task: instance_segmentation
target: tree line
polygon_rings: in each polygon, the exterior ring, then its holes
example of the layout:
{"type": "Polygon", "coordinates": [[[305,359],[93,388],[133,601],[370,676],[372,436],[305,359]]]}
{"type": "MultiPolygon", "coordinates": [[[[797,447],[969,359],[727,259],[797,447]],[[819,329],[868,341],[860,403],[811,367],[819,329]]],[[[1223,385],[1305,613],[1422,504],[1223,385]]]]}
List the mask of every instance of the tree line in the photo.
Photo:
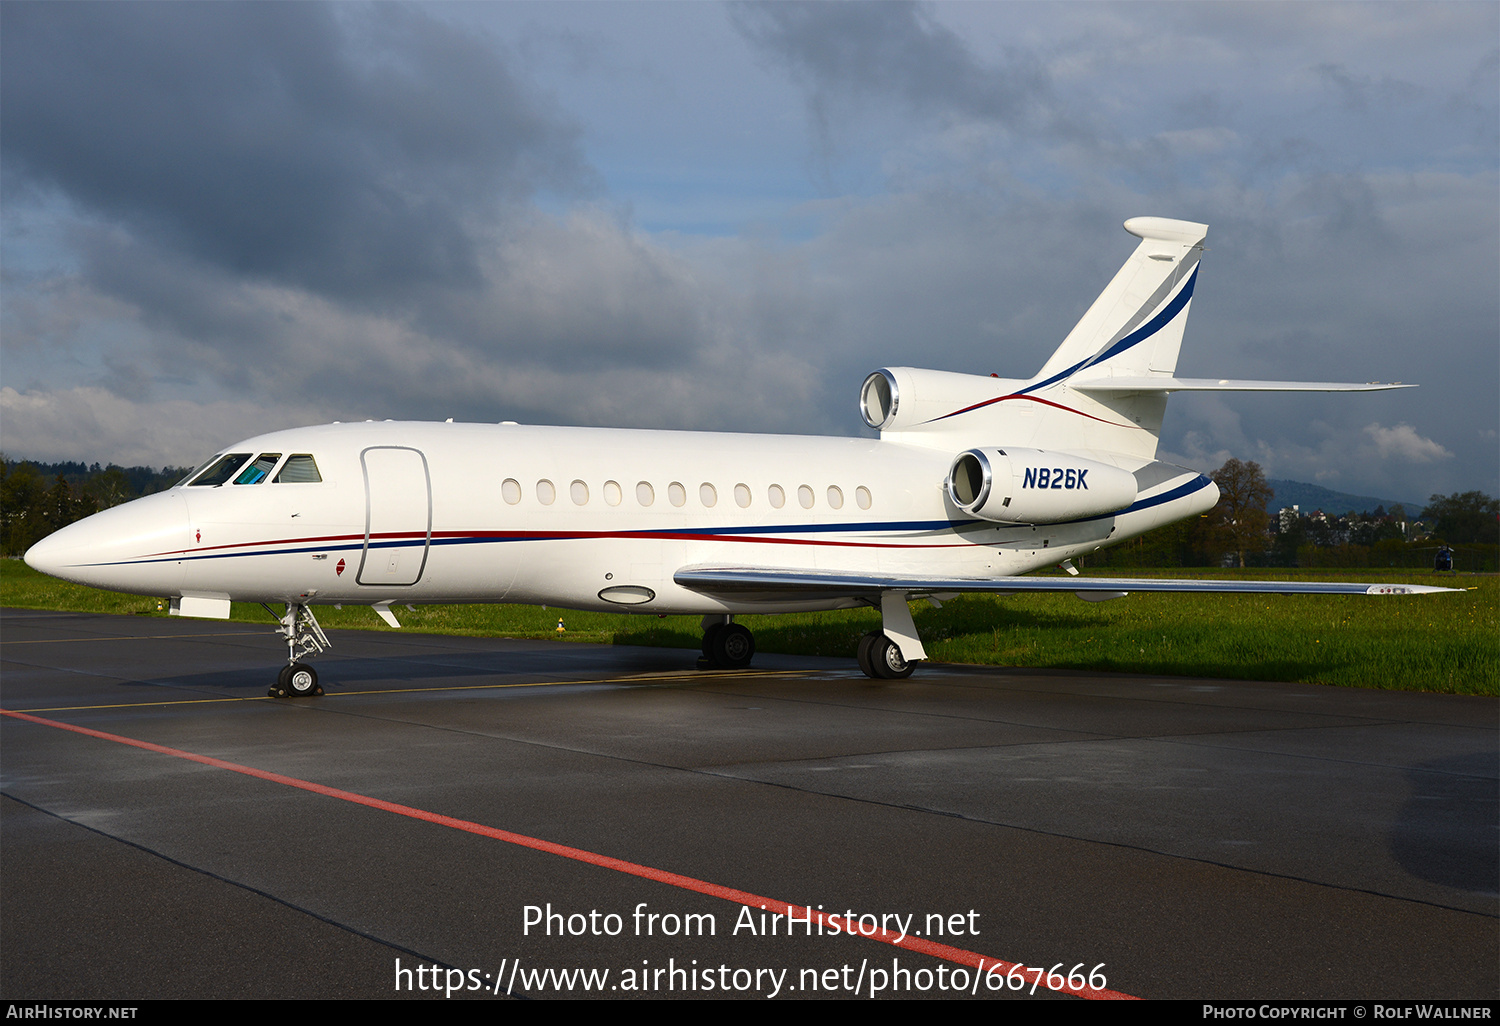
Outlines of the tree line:
{"type": "Polygon", "coordinates": [[[1439,548],[1451,548],[1457,569],[1494,572],[1500,562],[1500,500],[1479,491],[1431,496],[1426,506],[1414,516],[1397,504],[1389,510],[1331,512],[1322,510],[1270,512],[1275,495],[1257,462],[1231,459],[1209,475],[1220,488],[1220,500],[1213,510],[1199,517],[1169,525],[1087,557],[1085,565],[1127,567],[1221,566],[1254,567],[1432,567],[1439,548]]]}
{"type": "Polygon", "coordinates": [[[191,472],[189,467],[131,467],[88,465],[78,462],[46,463],[8,460],[0,453],[0,551],[6,556],[20,555],[35,542],[63,526],[106,508],[171,487],[191,472]]]}

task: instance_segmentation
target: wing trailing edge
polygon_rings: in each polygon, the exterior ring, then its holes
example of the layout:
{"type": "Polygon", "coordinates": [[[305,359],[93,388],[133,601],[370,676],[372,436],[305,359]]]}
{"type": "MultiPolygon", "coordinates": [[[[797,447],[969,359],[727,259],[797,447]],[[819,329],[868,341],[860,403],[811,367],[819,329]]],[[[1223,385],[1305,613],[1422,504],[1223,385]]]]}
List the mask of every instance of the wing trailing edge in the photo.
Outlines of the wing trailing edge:
{"type": "Polygon", "coordinates": [[[744,566],[692,566],[676,571],[674,582],[688,589],[726,599],[767,602],[791,599],[863,598],[879,606],[882,594],[900,591],[912,596],[964,593],[1073,592],[1083,594],[1136,592],[1364,595],[1407,595],[1459,591],[1463,589],[1408,584],[1331,582],[1059,577],[944,578],[828,572],[744,566]]]}
{"type": "Polygon", "coordinates": [[[1138,376],[1122,377],[1068,380],[1068,387],[1081,391],[1102,393],[1204,391],[1307,392],[1362,392],[1418,387],[1413,384],[1369,382],[1365,383],[1274,381],[1234,379],[1217,379],[1138,376]]]}

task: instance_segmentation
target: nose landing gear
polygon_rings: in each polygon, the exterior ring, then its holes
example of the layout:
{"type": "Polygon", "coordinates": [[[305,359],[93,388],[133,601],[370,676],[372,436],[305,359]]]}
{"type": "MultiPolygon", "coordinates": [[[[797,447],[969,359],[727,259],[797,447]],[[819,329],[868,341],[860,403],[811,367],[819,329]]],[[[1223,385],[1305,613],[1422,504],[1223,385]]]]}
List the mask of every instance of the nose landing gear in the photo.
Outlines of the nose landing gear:
{"type": "MultiPolygon", "coordinates": [[[[321,696],[325,692],[319,684],[316,671],[300,659],[325,651],[330,645],[309,606],[301,603],[288,603],[286,615],[278,617],[279,631],[285,638],[288,646],[288,664],[279,671],[276,685],[268,690],[268,695],[273,698],[321,696]]],[[[274,616],[275,611],[265,606],[274,616]]]]}

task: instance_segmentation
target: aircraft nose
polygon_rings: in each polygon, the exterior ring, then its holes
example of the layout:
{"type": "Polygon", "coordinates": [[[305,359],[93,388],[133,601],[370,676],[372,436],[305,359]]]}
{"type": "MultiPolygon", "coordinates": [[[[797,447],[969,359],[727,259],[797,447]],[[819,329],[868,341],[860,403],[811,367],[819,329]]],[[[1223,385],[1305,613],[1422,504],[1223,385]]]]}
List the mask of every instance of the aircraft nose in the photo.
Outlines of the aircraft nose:
{"type": "Polygon", "coordinates": [[[190,526],[186,501],[174,492],[154,494],[101,512],[58,530],[30,547],[23,557],[27,564],[40,572],[75,583],[131,593],[169,595],[181,590],[181,554],[188,547],[190,526]]]}
{"type": "Polygon", "coordinates": [[[52,576],[59,576],[58,570],[65,565],[67,544],[59,539],[60,530],[44,538],[31,546],[23,555],[24,562],[33,569],[52,576]]]}

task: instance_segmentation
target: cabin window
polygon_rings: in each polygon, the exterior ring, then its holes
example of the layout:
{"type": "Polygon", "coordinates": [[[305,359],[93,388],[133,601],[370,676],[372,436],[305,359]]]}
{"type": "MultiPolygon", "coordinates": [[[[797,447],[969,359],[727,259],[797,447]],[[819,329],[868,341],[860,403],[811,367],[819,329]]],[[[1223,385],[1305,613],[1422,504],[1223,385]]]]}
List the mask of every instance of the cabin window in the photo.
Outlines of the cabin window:
{"type": "Polygon", "coordinates": [[[779,484],[772,484],[768,490],[768,500],[773,508],[779,509],[784,506],[786,499],[784,490],[779,484]]]}
{"type": "Polygon", "coordinates": [[[234,484],[238,485],[263,483],[268,477],[271,471],[280,459],[281,453],[268,453],[260,455],[234,479],[234,484]]]}
{"type": "Polygon", "coordinates": [[[680,482],[671,482],[668,487],[668,494],[669,500],[673,506],[680,507],[686,504],[686,493],[685,488],[680,482]]]}
{"type": "Polygon", "coordinates": [[[751,491],[748,485],[741,483],[735,486],[734,491],[735,502],[741,508],[748,508],[751,503],[752,495],[751,491]]]}
{"type": "Polygon", "coordinates": [[[642,481],[636,485],[636,495],[638,503],[644,507],[650,507],[654,502],[654,489],[648,482],[642,481]]]}
{"type": "Polygon", "coordinates": [[[556,495],[556,490],[551,480],[543,479],[538,481],[536,488],[537,499],[544,505],[550,505],[555,501],[556,495]]]}
{"type": "Polygon", "coordinates": [[[860,509],[867,510],[871,508],[872,502],[872,497],[869,489],[864,486],[858,486],[855,493],[856,501],[860,509]]]}
{"type": "Polygon", "coordinates": [[[234,473],[252,454],[248,453],[236,453],[225,455],[212,463],[204,472],[191,481],[191,486],[218,486],[228,481],[234,473]]]}
{"type": "Polygon", "coordinates": [[[574,480],[570,486],[570,496],[574,504],[581,506],[586,504],[589,500],[589,490],[587,484],[581,480],[574,480]]]}
{"type": "Polygon", "coordinates": [[[611,506],[619,506],[622,500],[622,489],[618,482],[610,480],[604,483],[603,488],[603,493],[606,503],[611,506]]]}
{"type": "Polygon", "coordinates": [[[717,499],[717,495],[715,487],[709,483],[704,483],[700,485],[700,501],[704,507],[711,508],[716,505],[717,499]]]}
{"type": "Polygon", "coordinates": [[[844,500],[842,491],[836,486],[829,486],[826,493],[829,506],[834,509],[839,509],[842,507],[844,500]]]}
{"type": "Polygon", "coordinates": [[[811,509],[815,501],[815,494],[812,488],[805,484],[798,487],[798,500],[803,509],[811,509]]]}
{"type": "Polygon", "coordinates": [[[309,454],[292,454],[273,480],[277,483],[320,483],[322,479],[313,456],[309,454]]]}
{"type": "Polygon", "coordinates": [[[517,480],[508,478],[503,481],[501,489],[503,500],[510,505],[515,505],[519,503],[522,497],[522,488],[517,480]]]}

